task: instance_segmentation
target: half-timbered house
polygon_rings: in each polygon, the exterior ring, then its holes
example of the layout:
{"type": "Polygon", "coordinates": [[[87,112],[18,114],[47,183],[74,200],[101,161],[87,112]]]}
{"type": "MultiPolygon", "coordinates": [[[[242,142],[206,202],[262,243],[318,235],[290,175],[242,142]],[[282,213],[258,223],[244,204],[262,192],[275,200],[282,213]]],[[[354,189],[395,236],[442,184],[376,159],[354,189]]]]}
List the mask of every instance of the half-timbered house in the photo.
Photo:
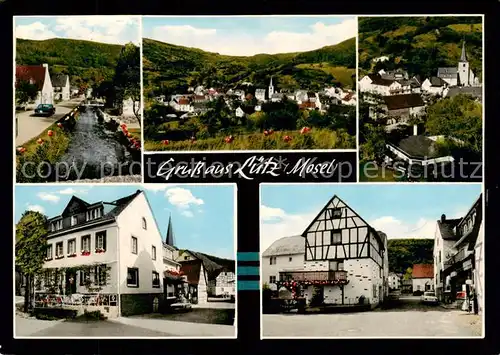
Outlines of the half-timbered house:
{"type": "Polygon", "coordinates": [[[385,234],[374,229],[339,197],[334,196],[319,213],[302,234],[305,244],[304,267],[303,271],[280,272],[280,283],[302,284],[301,292],[308,302],[319,299],[325,304],[350,305],[365,303],[374,307],[381,303],[388,294],[388,271],[387,238],[385,234]]]}

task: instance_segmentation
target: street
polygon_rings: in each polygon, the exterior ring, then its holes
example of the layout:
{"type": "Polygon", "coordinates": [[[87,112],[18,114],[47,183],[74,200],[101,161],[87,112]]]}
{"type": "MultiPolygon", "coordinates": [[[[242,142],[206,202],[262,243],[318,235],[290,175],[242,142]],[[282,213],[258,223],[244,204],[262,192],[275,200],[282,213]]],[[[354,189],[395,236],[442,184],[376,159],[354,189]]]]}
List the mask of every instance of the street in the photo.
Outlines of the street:
{"type": "Polygon", "coordinates": [[[38,136],[42,132],[48,127],[74,108],[82,101],[82,98],[76,98],[63,102],[55,105],[56,109],[56,114],[50,117],[36,116],[32,116],[35,111],[31,110],[16,113],[17,121],[17,129],[16,146],[20,146],[34,137],[38,136]]]}
{"type": "Polygon", "coordinates": [[[446,309],[440,306],[422,305],[419,301],[419,297],[401,297],[398,304],[391,308],[384,309],[380,308],[365,312],[336,314],[322,314],[300,315],[295,314],[263,315],[262,325],[264,337],[480,337],[482,330],[480,315],[469,314],[463,311],[446,309]]]}

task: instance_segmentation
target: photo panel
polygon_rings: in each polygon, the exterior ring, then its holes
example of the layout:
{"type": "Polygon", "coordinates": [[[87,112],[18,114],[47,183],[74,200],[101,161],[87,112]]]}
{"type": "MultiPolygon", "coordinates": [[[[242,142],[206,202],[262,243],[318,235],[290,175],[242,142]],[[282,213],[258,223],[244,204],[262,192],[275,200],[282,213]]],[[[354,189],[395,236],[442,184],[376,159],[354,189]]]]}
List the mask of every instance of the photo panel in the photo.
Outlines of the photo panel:
{"type": "Polygon", "coordinates": [[[355,16],[303,16],[145,16],[142,21],[143,27],[144,115],[145,151],[214,151],[323,150],[356,149],[356,49],[357,21],[355,16]]]}
{"type": "Polygon", "coordinates": [[[16,183],[61,182],[141,182],[142,147],[141,64],[141,34],[140,16],[14,16],[14,59],[15,141],[16,183]]]}
{"type": "Polygon", "coordinates": [[[483,178],[483,121],[484,117],[483,82],[484,74],[483,15],[457,15],[401,16],[380,15],[358,17],[358,61],[360,182],[400,182],[404,181],[429,182],[481,182],[483,178]]]}
{"type": "Polygon", "coordinates": [[[52,185],[17,185],[15,189],[15,246],[13,251],[14,275],[14,338],[29,339],[77,338],[81,339],[136,338],[237,338],[236,205],[236,184],[200,185],[193,184],[93,185],[52,185]]]}
{"type": "Polygon", "coordinates": [[[482,184],[304,184],[260,184],[261,311],[261,335],[263,339],[278,338],[484,338],[485,313],[484,248],[484,212],[482,184]]]}

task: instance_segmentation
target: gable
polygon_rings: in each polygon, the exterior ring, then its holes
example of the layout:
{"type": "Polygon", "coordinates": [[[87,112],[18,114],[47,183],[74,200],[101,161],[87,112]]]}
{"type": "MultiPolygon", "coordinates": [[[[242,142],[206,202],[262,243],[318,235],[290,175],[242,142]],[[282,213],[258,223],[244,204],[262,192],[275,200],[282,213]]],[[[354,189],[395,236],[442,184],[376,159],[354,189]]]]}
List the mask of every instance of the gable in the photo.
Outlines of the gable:
{"type": "Polygon", "coordinates": [[[305,237],[307,233],[346,228],[363,227],[368,227],[368,224],[352,209],[339,198],[335,195],[325,206],[307,228],[302,235],[305,237]],[[334,218],[334,214],[340,209],[340,218],[334,218]]]}
{"type": "Polygon", "coordinates": [[[75,196],[73,196],[68,203],[66,207],[61,214],[63,217],[73,215],[77,213],[83,212],[87,210],[87,208],[90,204],[75,196]]]}

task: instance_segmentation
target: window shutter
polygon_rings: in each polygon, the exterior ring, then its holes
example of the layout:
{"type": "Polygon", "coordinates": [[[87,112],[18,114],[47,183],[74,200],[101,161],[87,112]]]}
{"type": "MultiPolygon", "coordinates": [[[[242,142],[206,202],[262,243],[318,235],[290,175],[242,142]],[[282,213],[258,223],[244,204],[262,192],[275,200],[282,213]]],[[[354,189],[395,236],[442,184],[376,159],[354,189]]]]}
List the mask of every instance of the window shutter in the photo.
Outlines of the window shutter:
{"type": "Polygon", "coordinates": [[[106,241],[107,237],[106,233],[103,233],[103,249],[106,250],[107,250],[106,247],[106,241]]]}
{"type": "Polygon", "coordinates": [[[84,286],[84,271],[82,270],[80,270],[79,275],[80,280],[79,284],[80,286],[84,286]]]}

